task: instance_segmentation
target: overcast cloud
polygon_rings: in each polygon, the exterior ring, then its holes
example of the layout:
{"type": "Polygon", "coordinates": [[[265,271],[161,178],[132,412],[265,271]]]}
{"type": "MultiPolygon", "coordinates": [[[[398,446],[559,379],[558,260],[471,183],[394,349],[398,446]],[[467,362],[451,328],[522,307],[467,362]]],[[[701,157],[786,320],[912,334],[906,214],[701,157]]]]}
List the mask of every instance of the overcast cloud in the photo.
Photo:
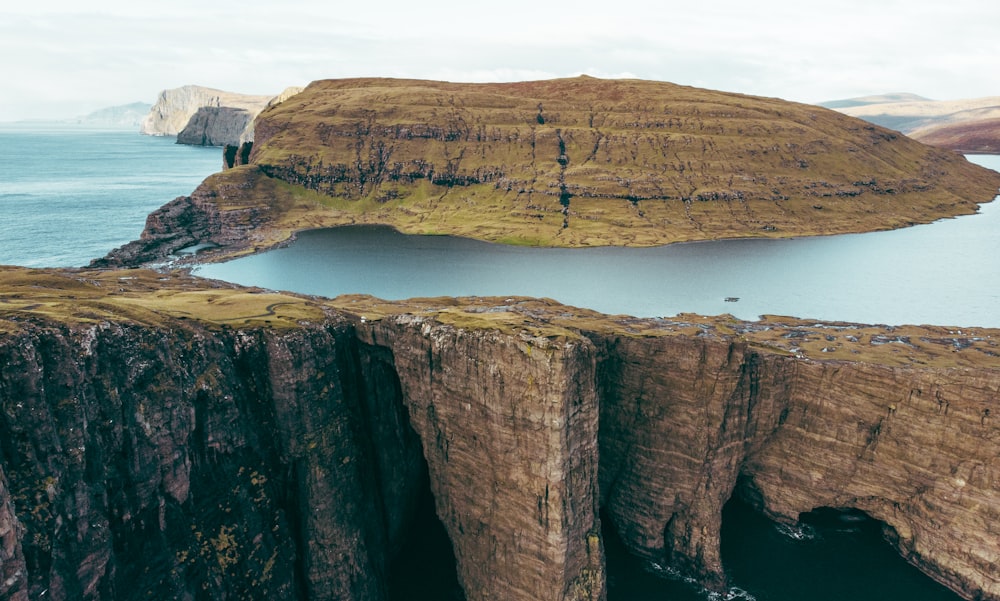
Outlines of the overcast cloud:
{"type": "Polygon", "coordinates": [[[474,81],[509,81],[590,74],[601,77],[633,77],[810,102],[889,92],[912,92],[938,100],[1000,95],[1000,4],[994,0],[901,1],[887,0],[848,0],[821,4],[783,0],[727,0],[563,2],[513,0],[481,6],[468,2],[385,0],[368,4],[305,0],[273,1],[251,0],[230,4],[185,0],[155,3],[94,0],[90,2],[38,1],[0,8],[0,121],[78,116],[100,108],[137,101],[153,102],[160,90],[192,83],[247,94],[276,94],[286,87],[324,78],[382,76],[474,81]]]}

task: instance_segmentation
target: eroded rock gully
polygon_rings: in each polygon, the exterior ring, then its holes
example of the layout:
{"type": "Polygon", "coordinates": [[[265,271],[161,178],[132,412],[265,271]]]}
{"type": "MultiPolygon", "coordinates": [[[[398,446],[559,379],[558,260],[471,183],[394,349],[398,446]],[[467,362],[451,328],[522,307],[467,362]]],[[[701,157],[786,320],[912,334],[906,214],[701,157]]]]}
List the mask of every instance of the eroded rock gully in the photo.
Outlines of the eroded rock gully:
{"type": "Polygon", "coordinates": [[[261,598],[387,599],[386,574],[408,532],[414,504],[428,475],[438,515],[452,540],[460,582],[469,600],[593,600],[606,598],[599,507],[634,554],[694,573],[711,587],[724,584],[718,540],[722,505],[736,492],[776,520],[789,521],[818,506],[855,507],[888,524],[904,557],[969,599],[1000,600],[1000,434],[995,419],[1000,369],[901,367],[860,362],[803,360],[731,337],[696,334],[638,335],[619,329],[544,330],[545,316],[521,329],[450,325],[442,312],[367,319],[334,313],[325,321],[287,329],[217,328],[188,319],[166,327],[107,322],[69,326],[41,319],[18,320],[0,342],[0,598],[35,598],[116,599],[144,598],[211,599],[261,598]]]}

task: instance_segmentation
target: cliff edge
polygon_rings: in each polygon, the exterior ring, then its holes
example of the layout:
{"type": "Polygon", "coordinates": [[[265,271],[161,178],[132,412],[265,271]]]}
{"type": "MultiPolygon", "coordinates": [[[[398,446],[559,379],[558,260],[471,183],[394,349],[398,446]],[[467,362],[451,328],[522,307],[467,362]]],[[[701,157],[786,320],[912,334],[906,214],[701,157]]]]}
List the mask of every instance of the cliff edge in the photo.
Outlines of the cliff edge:
{"type": "MultiPolygon", "coordinates": [[[[955,153],[926,146],[889,130],[819,107],[656,82],[581,78],[502,84],[460,84],[419,80],[359,79],[320,81],[257,116],[254,143],[226,160],[237,167],[211,178],[183,204],[186,221],[213,221],[214,228],[197,232],[198,242],[218,245],[218,256],[252,250],[232,232],[243,230],[248,210],[258,217],[253,244],[266,247],[282,242],[299,229],[361,223],[389,225],[407,233],[449,234],[514,244],[551,246],[658,245],[681,241],[739,237],[778,237],[833,234],[896,228],[976,211],[978,203],[990,201],[1000,187],[1000,174],[971,164],[955,153]]],[[[128,255],[149,254],[134,247],[123,253],[113,253],[104,264],[130,265],[128,255]]]]}
{"type": "Polygon", "coordinates": [[[886,535],[907,560],[968,599],[1000,600],[1000,485],[994,472],[1000,451],[996,390],[1000,389],[999,330],[914,327],[887,328],[775,318],[753,323],[688,315],[672,319],[613,317],[533,299],[440,299],[387,303],[363,296],[321,300],[144,271],[61,271],[3,268],[0,282],[0,596],[18,601],[41,596],[84,599],[165,598],[388,599],[387,575],[409,535],[416,500],[428,491],[451,543],[459,581],[467,599],[593,601],[606,598],[601,510],[633,554],[680,569],[714,589],[726,585],[719,550],[722,504],[736,494],[773,519],[791,523],[816,507],[857,508],[883,523],[886,535]]]}
{"type": "Polygon", "coordinates": [[[300,87],[289,87],[277,96],[256,96],[235,93],[193,85],[162,91],[140,125],[140,134],[159,136],[177,136],[178,143],[194,145],[213,146],[239,145],[254,139],[253,120],[265,108],[274,106],[301,91],[300,87]]]}

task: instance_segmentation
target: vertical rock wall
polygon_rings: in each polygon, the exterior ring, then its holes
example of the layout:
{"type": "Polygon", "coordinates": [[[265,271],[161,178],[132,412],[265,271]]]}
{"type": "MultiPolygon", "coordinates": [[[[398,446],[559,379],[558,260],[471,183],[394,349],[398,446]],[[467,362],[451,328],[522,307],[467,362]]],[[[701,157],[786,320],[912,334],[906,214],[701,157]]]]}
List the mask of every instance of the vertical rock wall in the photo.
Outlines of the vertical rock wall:
{"type": "Polygon", "coordinates": [[[858,508],[888,525],[890,537],[905,558],[936,579],[969,599],[999,599],[1000,591],[1000,434],[995,415],[1000,388],[1000,373],[959,369],[920,370],[860,364],[825,364],[796,361],[793,379],[787,384],[788,402],[782,427],[747,461],[748,495],[771,516],[792,521],[801,513],[817,507],[858,508]]]}
{"type": "Polygon", "coordinates": [[[145,599],[386,599],[389,568],[405,538],[424,482],[429,480],[437,512],[452,542],[460,580],[468,599],[596,601],[606,597],[599,507],[635,555],[691,573],[713,588],[726,585],[719,549],[722,506],[737,493],[774,519],[790,522],[816,507],[857,508],[879,520],[906,559],[969,599],[1000,600],[1000,430],[996,422],[1000,370],[893,367],[856,362],[808,361],[720,337],[695,335],[643,336],[609,332],[539,334],[447,325],[429,313],[349,323],[338,318],[290,329],[212,329],[189,320],[168,328],[110,323],[70,326],[47,322],[20,322],[0,339],[0,595],[4,598],[145,599]]]}
{"type": "Polygon", "coordinates": [[[5,598],[104,599],[162,598],[185,599],[384,599],[388,564],[423,475],[418,442],[406,420],[394,378],[366,378],[368,373],[386,374],[377,356],[363,356],[348,329],[336,325],[280,332],[254,330],[213,332],[180,326],[172,331],[108,324],[75,329],[33,328],[0,339],[0,460],[5,478],[0,479],[0,584],[5,598]]]}
{"type": "Polygon", "coordinates": [[[423,322],[418,318],[404,317],[374,325],[367,334],[372,342],[392,349],[411,423],[422,439],[438,514],[452,540],[460,580],[468,599],[603,600],[605,579],[596,487],[598,408],[594,383],[595,352],[587,340],[559,341],[478,330],[468,331],[423,322]]]}

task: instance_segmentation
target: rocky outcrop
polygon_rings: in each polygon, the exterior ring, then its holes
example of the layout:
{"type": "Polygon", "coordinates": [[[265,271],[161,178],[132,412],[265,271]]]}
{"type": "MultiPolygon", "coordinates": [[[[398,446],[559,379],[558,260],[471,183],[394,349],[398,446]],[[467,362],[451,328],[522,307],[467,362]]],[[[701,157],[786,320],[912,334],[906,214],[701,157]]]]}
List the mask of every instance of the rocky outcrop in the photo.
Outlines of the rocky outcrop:
{"type": "Polygon", "coordinates": [[[905,558],[968,599],[1000,600],[1000,486],[994,474],[999,455],[997,332],[913,328],[903,331],[838,324],[614,318],[524,298],[390,304],[354,297],[330,303],[142,272],[71,272],[3,271],[0,332],[0,592],[11,599],[52,598],[244,598],[387,599],[386,575],[406,537],[414,505],[428,484],[453,547],[458,575],[467,599],[598,600],[606,596],[600,509],[633,554],[692,574],[711,588],[726,584],[718,547],[722,504],[737,494],[774,519],[791,523],[816,507],[856,508],[879,520],[905,558]]]}
{"type": "Polygon", "coordinates": [[[302,90],[298,87],[289,87],[277,96],[259,96],[240,94],[192,85],[162,91],[156,103],[148,111],[140,126],[140,134],[159,136],[177,136],[177,143],[204,146],[239,145],[254,139],[254,118],[264,109],[277,105],[302,90]]]}
{"type": "Polygon", "coordinates": [[[364,374],[384,375],[377,356],[361,358],[348,329],[333,323],[278,335],[257,330],[207,334],[197,329],[162,331],[107,324],[68,331],[57,328],[32,328],[3,340],[2,459],[9,476],[0,507],[14,507],[16,516],[5,537],[6,598],[105,599],[170,598],[385,599],[387,565],[407,523],[423,469],[417,440],[408,426],[394,380],[364,374]]]}
{"type": "Polygon", "coordinates": [[[244,142],[239,145],[228,144],[224,147],[223,156],[223,169],[230,169],[234,167],[249,164],[249,157],[252,150],[252,142],[244,142]]]}
{"type": "MultiPolygon", "coordinates": [[[[182,262],[187,259],[193,259],[197,253],[199,259],[217,253],[219,249],[251,251],[267,245],[263,225],[273,221],[272,213],[284,210],[281,194],[276,192],[272,202],[268,206],[257,205],[243,206],[240,200],[246,187],[254,178],[247,179],[245,174],[238,174],[232,181],[221,177],[202,184],[189,196],[178,197],[148,215],[140,238],[110,252],[107,256],[93,260],[91,266],[104,268],[159,264],[170,261],[182,262]]],[[[236,149],[231,155],[224,153],[224,160],[230,156],[239,161],[240,149],[236,149]]],[[[249,149],[249,144],[240,148],[249,149]]]]}
{"type": "Polygon", "coordinates": [[[249,110],[227,107],[200,107],[177,135],[177,143],[182,144],[205,146],[225,146],[229,144],[239,144],[244,141],[249,128],[249,135],[252,139],[252,123],[254,116],[249,110]]]}
{"type": "Polygon", "coordinates": [[[164,136],[176,136],[186,127],[193,116],[203,107],[216,108],[226,107],[234,109],[243,109],[255,116],[265,107],[271,98],[270,96],[255,96],[240,94],[194,85],[188,85],[179,88],[163,90],[141,125],[140,132],[145,135],[164,136]]]}

